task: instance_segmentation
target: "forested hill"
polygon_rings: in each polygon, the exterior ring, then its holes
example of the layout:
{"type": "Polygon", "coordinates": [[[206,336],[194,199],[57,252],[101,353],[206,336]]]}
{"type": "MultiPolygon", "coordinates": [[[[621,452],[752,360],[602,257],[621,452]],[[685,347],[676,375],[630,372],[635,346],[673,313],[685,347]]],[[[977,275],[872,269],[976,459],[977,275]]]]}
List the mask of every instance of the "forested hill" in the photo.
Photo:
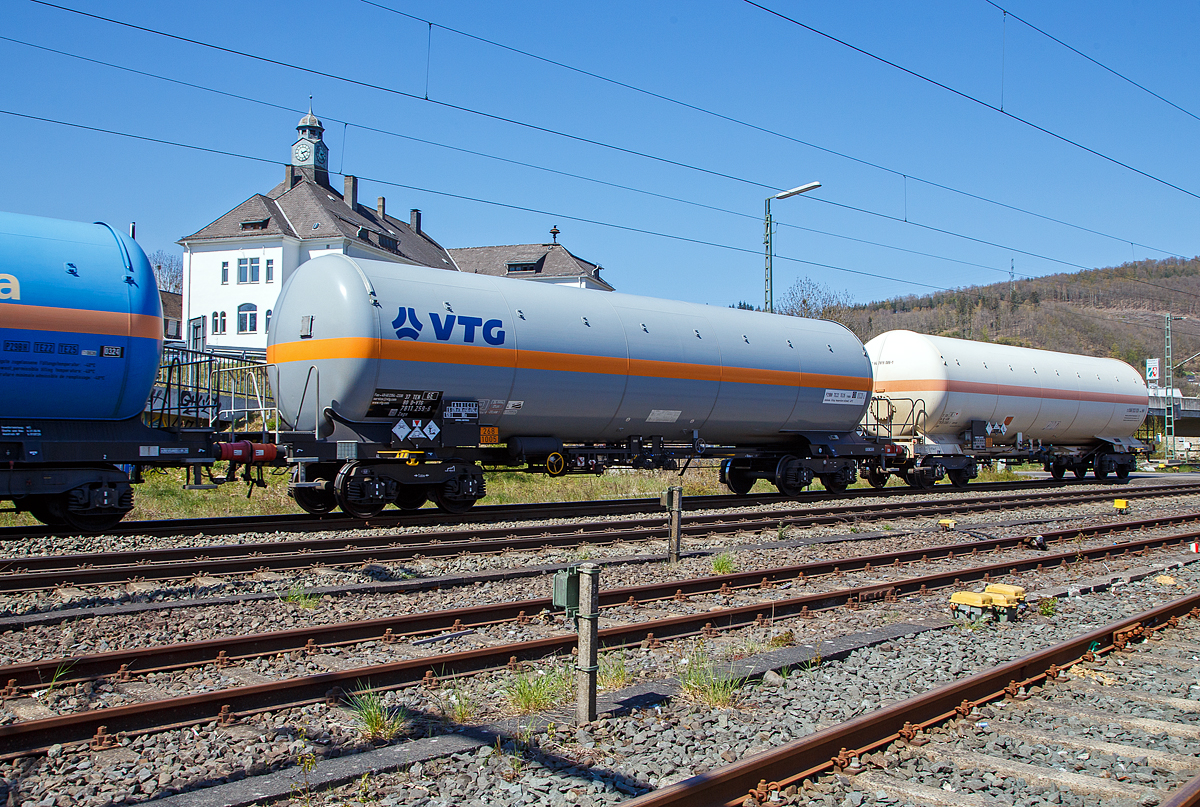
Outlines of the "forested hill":
{"type": "MultiPolygon", "coordinates": [[[[848,304],[835,293],[827,293],[819,306],[821,316],[843,322],[865,342],[881,332],[896,329],[1077,353],[1118,358],[1143,372],[1145,359],[1163,355],[1165,313],[1188,318],[1172,323],[1173,361],[1177,364],[1200,350],[1200,258],[1138,261],[1111,268],[1051,275],[1012,283],[1004,282],[923,296],[910,296],[866,304],[848,304]]],[[[1200,358],[1177,370],[1177,378],[1200,373],[1200,358]]],[[[783,303],[805,303],[805,294],[791,289],[783,303]]]]}

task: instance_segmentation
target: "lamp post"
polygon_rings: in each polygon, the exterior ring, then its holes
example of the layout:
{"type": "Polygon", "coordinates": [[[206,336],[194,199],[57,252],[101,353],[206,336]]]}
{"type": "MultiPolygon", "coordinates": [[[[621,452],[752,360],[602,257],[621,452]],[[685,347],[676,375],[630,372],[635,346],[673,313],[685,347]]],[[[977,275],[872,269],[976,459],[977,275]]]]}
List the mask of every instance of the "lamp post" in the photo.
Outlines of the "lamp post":
{"type": "Polygon", "coordinates": [[[767,312],[773,312],[773,225],[770,207],[772,199],[784,199],[810,191],[821,187],[821,182],[814,181],[766,198],[765,203],[765,291],[764,305],[767,312]]]}

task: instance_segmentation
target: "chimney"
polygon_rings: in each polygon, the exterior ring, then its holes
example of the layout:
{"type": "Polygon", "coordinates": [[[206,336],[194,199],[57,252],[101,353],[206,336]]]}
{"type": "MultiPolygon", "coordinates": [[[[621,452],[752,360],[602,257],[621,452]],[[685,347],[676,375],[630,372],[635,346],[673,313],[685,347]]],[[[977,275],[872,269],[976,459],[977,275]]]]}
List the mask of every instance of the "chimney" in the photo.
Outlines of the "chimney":
{"type": "Polygon", "coordinates": [[[418,234],[422,234],[421,227],[421,211],[418,209],[412,209],[410,212],[410,226],[413,231],[418,234]]]}
{"type": "Polygon", "coordinates": [[[349,175],[345,175],[344,180],[344,192],[343,197],[346,204],[350,207],[352,211],[356,210],[357,196],[357,188],[358,182],[357,177],[349,175]]]}
{"type": "Polygon", "coordinates": [[[290,190],[295,185],[295,178],[294,167],[290,164],[284,166],[285,168],[285,173],[284,186],[285,190],[290,190]]]}
{"type": "Polygon", "coordinates": [[[386,210],[386,201],[385,197],[381,196],[377,198],[377,211],[378,217],[381,222],[385,220],[386,210]]]}

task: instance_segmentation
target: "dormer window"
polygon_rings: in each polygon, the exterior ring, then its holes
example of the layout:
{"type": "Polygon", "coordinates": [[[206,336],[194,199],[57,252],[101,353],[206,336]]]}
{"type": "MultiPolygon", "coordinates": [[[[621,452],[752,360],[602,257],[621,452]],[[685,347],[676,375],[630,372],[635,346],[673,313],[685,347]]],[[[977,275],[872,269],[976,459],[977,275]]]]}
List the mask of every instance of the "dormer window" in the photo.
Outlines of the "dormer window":
{"type": "Polygon", "coordinates": [[[509,262],[507,265],[507,274],[526,273],[537,273],[541,271],[537,262],[509,262]]]}
{"type": "Polygon", "coordinates": [[[266,230],[270,220],[269,217],[261,220],[244,221],[240,223],[241,230],[245,231],[262,230],[266,230]]]}
{"type": "Polygon", "coordinates": [[[398,241],[394,238],[380,234],[378,238],[379,246],[390,251],[398,251],[398,241]]]}

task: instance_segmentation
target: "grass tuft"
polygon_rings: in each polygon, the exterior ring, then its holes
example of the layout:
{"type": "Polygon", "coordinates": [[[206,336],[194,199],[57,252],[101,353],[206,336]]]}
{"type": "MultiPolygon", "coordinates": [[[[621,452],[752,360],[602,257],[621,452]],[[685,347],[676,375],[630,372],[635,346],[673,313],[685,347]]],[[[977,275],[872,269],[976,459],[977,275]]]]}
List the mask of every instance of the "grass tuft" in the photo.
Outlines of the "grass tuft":
{"type": "Polygon", "coordinates": [[[391,740],[401,731],[408,717],[403,709],[394,710],[388,707],[379,693],[368,688],[359,690],[350,694],[347,699],[348,705],[364,737],[370,740],[391,740]]]}
{"type": "Polygon", "coordinates": [[[1047,597],[1040,600],[1038,604],[1038,612],[1041,616],[1048,617],[1052,617],[1056,614],[1058,601],[1053,597],[1047,597]]]}
{"type": "Polygon", "coordinates": [[[510,703],[519,713],[526,714],[546,710],[558,705],[571,695],[573,684],[572,667],[565,663],[547,670],[533,671],[516,675],[504,689],[510,703]]]}
{"type": "Polygon", "coordinates": [[[716,669],[711,658],[701,644],[691,652],[685,661],[684,673],[681,677],[681,689],[685,696],[713,708],[727,708],[735,705],[740,699],[740,689],[745,680],[716,669]]]}
{"type": "Polygon", "coordinates": [[[713,573],[720,575],[732,573],[737,569],[732,554],[726,552],[719,554],[712,558],[711,565],[713,573]]]}
{"type": "Polygon", "coordinates": [[[624,650],[616,652],[608,653],[601,656],[598,663],[597,681],[599,689],[606,691],[617,690],[626,686],[631,681],[631,676],[627,667],[624,650]]]}
{"type": "Polygon", "coordinates": [[[310,609],[316,608],[320,599],[317,595],[309,593],[303,586],[296,585],[290,588],[282,598],[286,602],[296,604],[299,608],[310,609]]]}
{"type": "Polygon", "coordinates": [[[461,725],[470,723],[479,714],[480,706],[472,694],[459,686],[455,685],[442,691],[439,701],[439,708],[446,719],[461,725]]]}

